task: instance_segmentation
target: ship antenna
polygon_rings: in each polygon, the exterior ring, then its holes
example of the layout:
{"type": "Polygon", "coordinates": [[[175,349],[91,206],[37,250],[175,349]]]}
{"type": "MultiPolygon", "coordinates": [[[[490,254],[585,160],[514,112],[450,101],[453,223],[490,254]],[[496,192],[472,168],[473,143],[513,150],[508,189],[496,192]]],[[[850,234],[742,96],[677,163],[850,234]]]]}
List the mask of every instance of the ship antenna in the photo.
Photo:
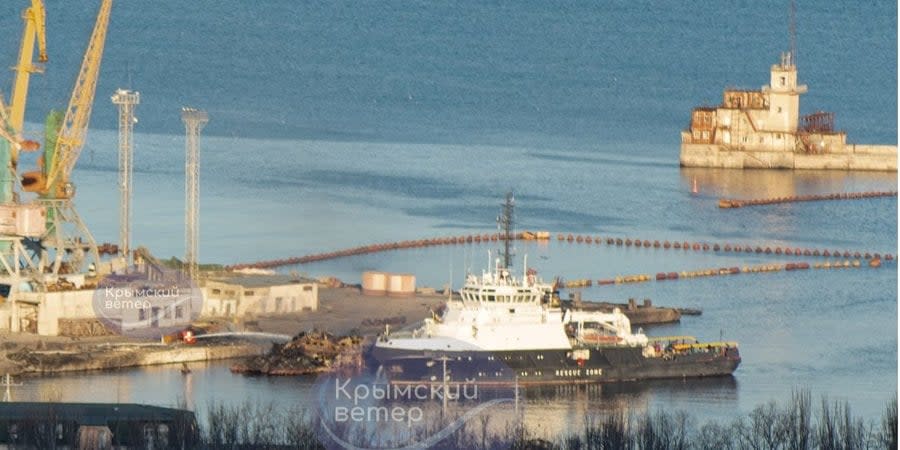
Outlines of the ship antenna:
{"type": "Polygon", "coordinates": [[[452,252],[451,254],[449,268],[449,276],[447,292],[448,292],[448,301],[452,300],[452,293],[453,271],[453,263],[452,252]]]}
{"type": "Polygon", "coordinates": [[[502,206],[501,214],[497,219],[498,227],[502,233],[500,238],[504,241],[503,253],[502,253],[504,268],[508,268],[512,266],[512,255],[511,242],[514,237],[513,231],[514,221],[514,201],[513,192],[509,191],[506,195],[506,199],[502,206]]]}
{"type": "Polygon", "coordinates": [[[796,38],[796,4],[795,0],[790,0],[789,15],[789,30],[790,60],[788,61],[789,65],[796,66],[797,57],[796,38]]]}

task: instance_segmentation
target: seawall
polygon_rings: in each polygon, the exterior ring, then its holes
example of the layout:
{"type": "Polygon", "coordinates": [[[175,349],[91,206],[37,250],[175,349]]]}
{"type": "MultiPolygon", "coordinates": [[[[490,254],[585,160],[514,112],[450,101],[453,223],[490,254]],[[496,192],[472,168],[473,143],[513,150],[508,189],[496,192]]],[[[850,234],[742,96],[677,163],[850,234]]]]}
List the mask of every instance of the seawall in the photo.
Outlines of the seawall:
{"type": "Polygon", "coordinates": [[[27,373],[42,374],[64,372],[117,369],[121,368],[197,362],[255,356],[264,354],[270,346],[247,343],[236,343],[234,344],[188,345],[179,344],[166,346],[124,345],[97,346],[71,351],[40,351],[25,349],[15,353],[6,355],[6,358],[16,366],[9,372],[18,374],[27,373]]]}
{"type": "Polygon", "coordinates": [[[787,169],[810,170],[852,170],[875,171],[897,171],[897,146],[885,145],[866,145],[848,144],[842,150],[823,154],[806,154],[782,151],[772,151],[752,149],[736,150],[713,144],[686,144],[681,146],[680,165],[684,167],[697,167],[743,169],[787,169]]]}

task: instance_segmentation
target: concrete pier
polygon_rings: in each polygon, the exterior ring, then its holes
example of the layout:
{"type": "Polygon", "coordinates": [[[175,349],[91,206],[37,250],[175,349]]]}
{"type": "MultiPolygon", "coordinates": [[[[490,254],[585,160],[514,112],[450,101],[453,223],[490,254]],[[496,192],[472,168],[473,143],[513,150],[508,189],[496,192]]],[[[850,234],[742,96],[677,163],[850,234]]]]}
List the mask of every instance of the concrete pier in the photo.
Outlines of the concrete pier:
{"type": "Polygon", "coordinates": [[[874,171],[897,171],[897,146],[885,145],[868,145],[848,144],[841,149],[822,154],[809,154],[778,150],[737,149],[717,144],[681,144],[680,165],[684,167],[696,167],[742,169],[787,169],[810,170],[851,170],[874,171]]]}

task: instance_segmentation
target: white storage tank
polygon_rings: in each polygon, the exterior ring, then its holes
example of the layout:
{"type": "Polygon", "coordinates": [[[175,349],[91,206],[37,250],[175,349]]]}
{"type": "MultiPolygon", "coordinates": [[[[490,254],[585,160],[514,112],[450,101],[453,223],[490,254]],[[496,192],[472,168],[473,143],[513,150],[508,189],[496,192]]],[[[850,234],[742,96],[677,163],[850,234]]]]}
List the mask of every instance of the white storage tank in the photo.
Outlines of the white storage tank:
{"type": "Polygon", "coordinates": [[[381,296],[385,295],[387,290],[388,274],[383,272],[371,271],[367,271],[362,273],[362,291],[364,295],[381,296]]]}
{"type": "Polygon", "coordinates": [[[387,292],[388,296],[395,297],[410,297],[415,295],[415,276],[411,274],[392,274],[389,276],[387,292]]]}

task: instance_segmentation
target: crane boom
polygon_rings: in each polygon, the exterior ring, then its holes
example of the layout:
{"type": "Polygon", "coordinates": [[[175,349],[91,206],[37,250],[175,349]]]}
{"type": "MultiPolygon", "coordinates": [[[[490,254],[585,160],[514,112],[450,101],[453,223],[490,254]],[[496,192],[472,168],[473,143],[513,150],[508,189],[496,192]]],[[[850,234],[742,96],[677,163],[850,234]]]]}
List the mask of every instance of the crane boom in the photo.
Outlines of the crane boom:
{"type": "Polygon", "coordinates": [[[23,125],[28,87],[29,87],[30,74],[43,72],[43,68],[32,63],[35,40],[37,38],[39,51],[38,62],[43,63],[47,62],[46,43],[46,14],[42,0],[32,0],[30,7],[24,10],[22,17],[25,23],[17,65],[14,69],[16,74],[13,88],[8,122],[14,133],[21,134],[23,125]]]}
{"type": "Polygon", "coordinates": [[[103,54],[111,8],[112,0],[102,0],[94,28],[82,62],[81,68],[60,130],[51,161],[46,161],[46,178],[43,193],[56,198],[71,198],[71,192],[66,185],[83,147],[89,123],[103,54]]]}

